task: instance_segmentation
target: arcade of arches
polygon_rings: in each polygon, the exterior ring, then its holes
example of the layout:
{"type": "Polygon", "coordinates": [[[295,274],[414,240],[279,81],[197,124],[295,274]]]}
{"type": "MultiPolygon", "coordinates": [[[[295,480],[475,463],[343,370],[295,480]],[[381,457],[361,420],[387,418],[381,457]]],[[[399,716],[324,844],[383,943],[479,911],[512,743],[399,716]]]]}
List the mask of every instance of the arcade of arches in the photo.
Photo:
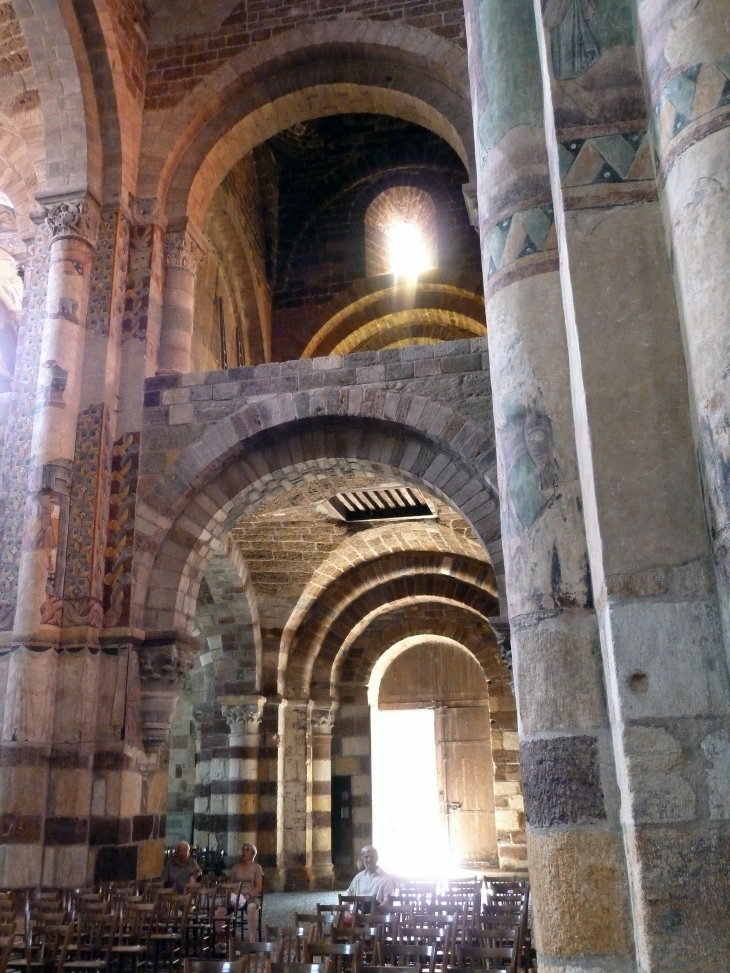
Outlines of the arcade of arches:
{"type": "Polygon", "coordinates": [[[727,0],[256,0],[1,0],[0,22],[0,886],[62,885],[159,875],[166,841],[182,832],[234,854],[243,839],[256,841],[270,888],[328,888],[349,876],[374,823],[371,727],[399,708],[433,728],[439,818],[456,865],[530,871],[540,970],[661,973],[725,968],[730,949],[730,25],[727,0]]]}

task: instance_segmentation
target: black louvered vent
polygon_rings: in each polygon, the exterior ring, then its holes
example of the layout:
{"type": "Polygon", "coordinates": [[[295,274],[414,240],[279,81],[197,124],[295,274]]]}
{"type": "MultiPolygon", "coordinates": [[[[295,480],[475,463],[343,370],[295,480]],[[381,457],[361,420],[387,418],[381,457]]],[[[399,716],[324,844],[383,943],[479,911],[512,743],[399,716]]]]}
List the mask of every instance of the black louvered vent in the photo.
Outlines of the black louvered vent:
{"type": "Polygon", "coordinates": [[[390,486],[373,489],[356,490],[340,493],[330,499],[327,504],[331,511],[337,518],[350,522],[355,522],[383,520],[435,518],[435,513],[419,491],[411,487],[390,486]]]}

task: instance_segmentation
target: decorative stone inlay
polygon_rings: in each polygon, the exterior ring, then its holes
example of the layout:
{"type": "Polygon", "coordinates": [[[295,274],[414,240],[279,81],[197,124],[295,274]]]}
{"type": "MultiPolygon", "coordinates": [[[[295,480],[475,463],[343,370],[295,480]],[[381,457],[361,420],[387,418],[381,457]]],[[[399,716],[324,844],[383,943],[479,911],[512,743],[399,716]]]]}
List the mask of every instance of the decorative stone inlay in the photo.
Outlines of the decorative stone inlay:
{"type": "Polygon", "coordinates": [[[310,706],[310,724],[312,733],[330,734],[333,729],[338,703],[318,704],[313,702],[310,706]]]}
{"type": "Polygon", "coordinates": [[[165,241],[165,261],[168,268],[173,267],[183,269],[194,275],[197,273],[204,255],[202,249],[189,232],[185,230],[181,231],[168,232],[165,241]]]}
{"type": "Polygon", "coordinates": [[[241,735],[245,733],[257,732],[262,721],[266,700],[265,696],[241,696],[239,697],[220,697],[222,713],[230,729],[231,735],[241,735]]]}
{"type": "Polygon", "coordinates": [[[92,198],[85,194],[81,196],[69,196],[51,197],[41,204],[43,208],[44,219],[51,231],[53,240],[70,236],[82,237],[93,248],[96,244],[99,226],[100,213],[98,205],[92,198]]]}
{"type": "Polygon", "coordinates": [[[577,736],[534,740],[521,743],[521,757],[525,810],[528,823],[533,828],[549,828],[571,824],[585,824],[606,820],[606,811],[600,777],[597,740],[590,736],[577,736]]]}

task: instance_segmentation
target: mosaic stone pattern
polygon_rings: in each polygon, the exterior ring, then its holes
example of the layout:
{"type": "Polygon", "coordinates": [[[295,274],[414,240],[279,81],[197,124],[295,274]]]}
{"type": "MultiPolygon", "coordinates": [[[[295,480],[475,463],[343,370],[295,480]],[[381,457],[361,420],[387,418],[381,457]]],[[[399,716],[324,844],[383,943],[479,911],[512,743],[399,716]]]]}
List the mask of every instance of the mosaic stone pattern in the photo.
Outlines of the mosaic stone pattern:
{"type": "Polygon", "coordinates": [[[108,492],[110,476],[105,474],[111,449],[108,428],[108,412],[104,404],[96,404],[82,411],[78,420],[71,495],[68,547],[64,595],[66,599],[77,600],[91,597],[98,599],[102,590],[104,567],[104,553],[98,520],[100,513],[104,508],[103,499],[108,492]]]}
{"type": "Polygon", "coordinates": [[[618,134],[603,135],[590,138],[575,138],[558,143],[561,183],[565,187],[608,184],[650,179],[654,177],[650,140],[645,129],[618,134]]]}
{"type": "Polygon", "coordinates": [[[122,342],[131,338],[145,340],[147,333],[153,252],[154,228],[152,224],[135,224],[129,230],[129,254],[122,322],[122,342]]]}
{"type": "Polygon", "coordinates": [[[6,631],[12,629],[23,529],[29,470],[29,464],[42,334],[45,319],[47,286],[49,272],[50,244],[45,228],[41,227],[30,250],[25,280],[24,310],[20,326],[13,393],[13,402],[8,428],[0,491],[0,530],[2,534],[2,545],[0,549],[0,630],[6,631]]]}
{"type": "Polygon", "coordinates": [[[524,257],[550,250],[557,251],[557,239],[552,204],[547,204],[542,206],[519,212],[498,222],[486,236],[484,242],[487,276],[489,280],[501,269],[524,257]]]}
{"type": "Polygon", "coordinates": [[[140,433],[125,434],[117,440],[112,449],[111,482],[104,582],[104,627],[124,626],[128,624],[131,595],[131,574],[134,539],[136,494],[139,471],[139,453],[140,433]]]}
{"type": "Polygon", "coordinates": [[[124,311],[125,286],[129,260],[129,222],[123,215],[116,212],[110,213],[102,212],[98,237],[91,277],[89,306],[87,317],[87,329],[97,334],[105,336],[115,333],[117,325],[124,311]]]}

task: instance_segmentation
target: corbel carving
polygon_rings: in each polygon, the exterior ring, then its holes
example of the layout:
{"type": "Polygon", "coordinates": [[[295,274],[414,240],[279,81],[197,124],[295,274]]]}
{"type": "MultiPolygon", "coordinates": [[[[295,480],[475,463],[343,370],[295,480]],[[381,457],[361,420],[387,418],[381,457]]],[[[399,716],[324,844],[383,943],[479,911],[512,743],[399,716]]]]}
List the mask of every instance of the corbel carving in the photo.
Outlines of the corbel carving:
{"type": "Polygon", "coordinates": [[[500,656],[510,670],[510,674],[513,673],[510,625],[507,619],[490,618],[489,621],[490,626],[494,632],[499,646],[500,656]]]}
{"type": "Polygon", "coordinates": [[[145,640],[137,649],[138,655],[141,692],[141,713],[142,735],[147,752],[157,752],[168,740],[173,716],[183,678],[192,666],[195,653],[199,647],[199,641],[180,633],[156,633],[145,640]]]}
{"type": "Polygon", "coordinates": [[[100,209],[95,200],[87,194],[67,196],[51,196],[39,201],[43,210],[42,220],[46,223],[51,233],[52,240],[72,236],[80,237],[92,247],[96,245],[99,227],[100,209]]]}
{"type": "Polygon", "coordinates": [[[337,703],[327,703],[319,704],[314,702],[310,704],[310,724],[312,733],[325,734],[331,734],[334,725],[337,707],[337,703]]]}

